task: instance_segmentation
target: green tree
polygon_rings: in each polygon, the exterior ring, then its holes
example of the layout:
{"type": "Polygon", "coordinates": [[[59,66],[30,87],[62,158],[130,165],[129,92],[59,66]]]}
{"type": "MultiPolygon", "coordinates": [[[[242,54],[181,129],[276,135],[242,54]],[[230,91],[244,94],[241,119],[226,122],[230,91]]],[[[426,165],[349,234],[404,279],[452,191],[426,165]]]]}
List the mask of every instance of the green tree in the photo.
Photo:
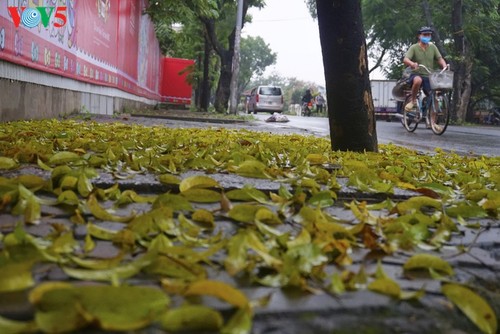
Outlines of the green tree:
{"type": "MultiPolygon", "coordinates": [[[[205,96],[200,99],[208,103],[209,80],[217,80],[214,107],[219,112],[226,112],[228,104],[232,71],[236,16],[236,0],[209,0],[199,1],[191,0],[183,2],[172,0],[165,0],[151,3],[147,11],[158,26],[157,32],[161,32],[165,40],[162,45],[164,49],[175,47],[172,37],[173,33],[171,27],[173,23],[181,23],[188,26],[193,19],[199,22],[202,30],[189,30],[189,33],[195,33],[194,39],[202,35],[204,43],[199,43],[198,52],[202,52],[203,56],[196,57],[199,64],[203,64],[202,69],[201,93],[205,96]],[[210,59],[213,51],[219,60],[213,63],[210,59]],[[213,67],[217,72],[216,76],[211,75],[208,67],[213,67]]],[[[245,18],[249,7],[263,8],[264,4],[263,0],[244,0],[243,13],[245,18]]]]}
{"type": "Polygon", "coordinates": [[[273,52],[268,44],[260,37],[253,37],[251,36],[241,39],[241,53],[240,68],[238,88],[240,93],[247,88],[252,78],[257,77],[262,75],[267,67],[276,63],[277,54],[273,52]]]}
{"type": "Polygon", "coordinates": [[[455,121],[460,122],[472,119],[474,105],[484,99],[489,99],[494,101],[499,99],[499,83],[500,45],[494,41],[500,33],[500,17],[498,12],[499,0],[455,0],[448,3],[435,0],[423,0],[416,2],[409,2],[401,0],[363,0],[364,21],[369,42],[370,54],[375,58],[380,59],[384,58],[386,62],[379,62],[390,78],[399,78],[402,70],[401,58],[409,46],[414,42],[415,31],[422,25],[428,25],[433,27],[435,31],[434,41],[452,67],[455,73],[454,95],[452,100],[453,106],[453,117],[455,121]]]}
{"type": "MultiPolygon", "coordinates": [[[[464,59],[470,60],[471,74],[471,87],[470,100],[465,107],[468,107],[467,114],[469,120],[472,115],[473,107],[477,104],[484,100],[493,102],[500,106],[500,45],[497,38],[500,34],[500,14],[499,16],[500,0],[493,1],[485,0],[477,2],[473,2],[469,0],[462,2],[463,29],[459,32],[463,32],[463,36],[455,33],[454,46],[456,50],[460,50],[463,44],[466,48],[465,52],[463,56],[464,59]]],[[[465,71],[469,70],[466,66],[465,71]]]]}
{"type": "Polygon", "coordinates": [[[213,71],[214,67],[213,50],[203,26],[199,18],[204,17],[217,18],[219,14],[214,0],[192,1],[185,1],[181,2],[174,0],[166,0],[164,1],[150,2],[146,11],[151,17],[155,25],[156,32],[163,54],[173,57],[196,59],[196,68],[191,74],[189,78],[193,84],[196,92],[195,97],[195,103],[199,110],[205,111],[208,110],[210,94],[213,80],[217,75],[213,71]]]}
{"type": "MultiPolygon", "coordinates": [[[[232,0],[217,0],[218,18],[209,17],[199,17],[204,26],[207,35],[213,49],[220,59],[219,77],[216,89],[214,107],[219,112],[226,112],[228,105],[230,90],[230,85],[232,73],[232,64],[234,52],[235,33],[236,29],[235,27],[237,6],[236,1],[232,0]]],[[[243,5],[243,15],[245,18],[249,7],[255,7],[262,8],[265,3],[261,0],[244,0],[243,5]]]]}
{"type": "MultiPolygon", "coordinates": [[[[157,36],[158,37],[161,49],[164,54],[168,54],[175,50],[181,50],[177,45],[176,37],[178,30],[174,27],[180,23],[183,27],[192,23],[199,16],[216,18],[218,15],[214,0],[189,0],[185,1],[171,0],[164,0],[162,1],[150,1],[145,11],[150,17],[154,23],[157,36]]],[[[183,34],[184,36],[199,37],[201,34],[183,34]]],[[[185,47],[190,44],[184,44],[185,47]]]]}

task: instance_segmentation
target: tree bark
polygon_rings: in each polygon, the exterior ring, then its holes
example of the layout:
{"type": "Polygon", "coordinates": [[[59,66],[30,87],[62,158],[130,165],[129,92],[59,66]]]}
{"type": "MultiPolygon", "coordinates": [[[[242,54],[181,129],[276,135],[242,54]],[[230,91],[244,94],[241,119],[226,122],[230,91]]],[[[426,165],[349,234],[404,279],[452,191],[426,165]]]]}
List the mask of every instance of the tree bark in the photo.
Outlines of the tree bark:
{"type": "Polygon", "coordinates": [[[230,86],[229,114],[238,114],[238,102],[240,99],[238,88],[238,82],[240,70],[240,62],[241,58],[240,54],[241,36],[241,30],[243,22],[243,0],[237,0],[237,14],[235,32],[235,39],[233,53],[232,68],[232,72],[230,86]]]}
{"type": "Polygon", "coordinates": [[[327,94],[330,131],[332,150],[364,152],[362,151],[371,151],[376,152],[378,149],[374,108],[369,78],[368,59],[361,10],[361,0],[316,0],[318,16],[318,20],[322,50],[327,94]]]}
{"type": "Polygon", "coordinates": [[[210,92],[210,81],[209,74],[210,64],[211,46],[207,36],[205,35],[203,63],[203,77],[201,86],[200,101],[200,110],[204,111],[208,111],[209,106],[210,92]]]}
{"type": "Polygon", "coordinates": [[[207,35],[212,47],[219,57],[220,61],[220,74],[216,90],[215,97],[214,106],[217,112],[223,113],[227,110],[230,92],[230,87],[232,68],[232,62],[234,46],[234,28],[229,37],[229,48],[224,48],[218,39],[216,34],[215,21],[212,19],[202,19],[203,24],[204,23],[207,35]]]}
{"type": "Polygon", "coordinates": [[[457,122],[462,123],[464,120],[468,122],[473,122],[473,109],[469,108],[471,99],[472,89],[472,71],[473,63],[468,56],[464,62],[465,72],[461,86],[462,90],[461,89],[460,104],[457,110],[457,122]]]}
{"type": "Polygon", "coordinates": [[[229,99],[230,95],[230,88],[232,73],[232,63],[234,51],[233,47],[234,43],[234,34],[231,34],[233,41],[230,46],[230,50],[220,50],[219,54],[221,65],[220,75],[215,95],[215,99],[214,106],[217,112],[222,113],[226,113],[228,106],[229,99]]]}
{"type": "Polygon", "coordinates": [[[458,56],[453,65],[454,77],[454,87],[452,103],[452,120],[458,123],[462,123],[466,120],[467,112],[471,94],[471,82],[472,62],[468,50],[467,41],[464,33],[462,12],[463,8],[462,0],[453,0],[452,21],[452,26],[454,34],[454,47],[458,56]]]}

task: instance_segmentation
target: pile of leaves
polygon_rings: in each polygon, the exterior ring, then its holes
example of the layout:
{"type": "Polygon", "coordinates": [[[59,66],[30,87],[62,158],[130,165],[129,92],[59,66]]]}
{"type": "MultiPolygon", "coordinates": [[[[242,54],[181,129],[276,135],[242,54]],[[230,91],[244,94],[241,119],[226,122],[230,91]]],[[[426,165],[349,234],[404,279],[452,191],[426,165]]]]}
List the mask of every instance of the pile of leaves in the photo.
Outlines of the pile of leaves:
{"type": "Polygon", "coordinates": [[[8,123],[0,126],[0,215],[14,217],[11,223],[0,223],[0,295],[17,291],[29,291],[29,300],[35,311],[32,321],[18,321],[0,317],[0,332],[16,333],[37,332],[67,332],[89,327],[105,330],[134,330],[149,326],[157,326],[168,331],[212,330],[227,333],[247,333],[251,331],[254,308],[267,306],[272,294],[251,301],[234,282],[242,277],[252,284],[276,288],[293,288],[310,293],[344,294],[364,288],[401,300],[422,298],[426,290],[404,291],[393,277],[384,272],[383,257],[371,274],[361,265],[354,266],[352,253],[361,249],[390,256],[403,251],[413,254],[402,263],[402,272],[424,271],[429,279],[441,281],[441,293],[457,306],[483,333],[497,333],[497,316],[486,300],[463,282],[458,282],[453,266],[439,256],[440,250],[456,235],[467,229],[482,229],[484,223],[498,224],[500,201],[500,157],[465,157],[436,150],[435,154],[425,155],[393,145],[383,145],[379,153],[332,152],[328,141],[321,138],[219,129],[176,129],[125,124],[46,120],[8,123]],[[160,194],[139,192],[119,187],[118,180],[152,174],[170,190],[160,194]],[[247,178],[250,184],[240,189],[226,189],[214,178],[214,174],[233,174],[247,178]],[[347,188],[367,196],[385,194],[385,199],[376,201],[347,200],[340,195],[347,188]],[[275,191],[262,191],[251,185],[253,179],[264,179],[278,185],[275,191]],[[56,266],[67,279],[55,281],[42,274],[47,265],[56,266]],[[113,175],[118,183],[106,188],[97,187],[99,175],[105,172],[113,175]],[[114,254],[108,257],[96,256],[95,250],[103,242],[113,245],[114,254]],[[349,210],[352,218],[342,219],[331,214],[333,207],[349,210]],[[50,233],[30,233],[31,227],[50,226],[50,233]],[[25,166],[35,166],[40,173],[15,173],[25,166]],[[400,190],[413,194],[396,200],[393,195],[400,190]],[[186,171],[202,171],[200,175],[183,176],[186,171]],[[220,271],[235,279],[220,279],[220,271]],[[213,297],[224,303],[214,306],[213,297]],[[66,223],[59,222],[61,215],[68,218],[66,223]]]}

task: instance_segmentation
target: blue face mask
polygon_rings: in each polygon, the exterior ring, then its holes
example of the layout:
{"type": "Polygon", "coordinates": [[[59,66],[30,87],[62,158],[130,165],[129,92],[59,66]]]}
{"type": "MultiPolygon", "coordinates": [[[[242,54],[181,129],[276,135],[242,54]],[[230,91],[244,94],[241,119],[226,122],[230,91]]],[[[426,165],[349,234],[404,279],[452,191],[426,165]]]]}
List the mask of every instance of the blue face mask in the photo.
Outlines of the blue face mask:
{"type": "Polygon", "coordinates": [[[429,36],[420,36],[422,37],[420,39],[422,43],[427,44],[431,41],[431,37],[429,36]]]}

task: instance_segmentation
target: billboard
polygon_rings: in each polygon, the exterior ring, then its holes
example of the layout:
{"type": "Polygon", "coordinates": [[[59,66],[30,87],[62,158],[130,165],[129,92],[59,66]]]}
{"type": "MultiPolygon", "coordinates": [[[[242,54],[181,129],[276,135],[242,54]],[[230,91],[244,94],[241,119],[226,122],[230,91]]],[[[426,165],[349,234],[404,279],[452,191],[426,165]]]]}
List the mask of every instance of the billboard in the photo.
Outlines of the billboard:
{"type": "Polygon", "coordinates": [[[141,96],[154,99],[160,99],[161,52],[154,31],[154,27],[148,16],[141,14],[146,5],[146,0],[6,0],[0,2],[0,59],[38,70],[90,83],[113,87],[141,96]]]}

